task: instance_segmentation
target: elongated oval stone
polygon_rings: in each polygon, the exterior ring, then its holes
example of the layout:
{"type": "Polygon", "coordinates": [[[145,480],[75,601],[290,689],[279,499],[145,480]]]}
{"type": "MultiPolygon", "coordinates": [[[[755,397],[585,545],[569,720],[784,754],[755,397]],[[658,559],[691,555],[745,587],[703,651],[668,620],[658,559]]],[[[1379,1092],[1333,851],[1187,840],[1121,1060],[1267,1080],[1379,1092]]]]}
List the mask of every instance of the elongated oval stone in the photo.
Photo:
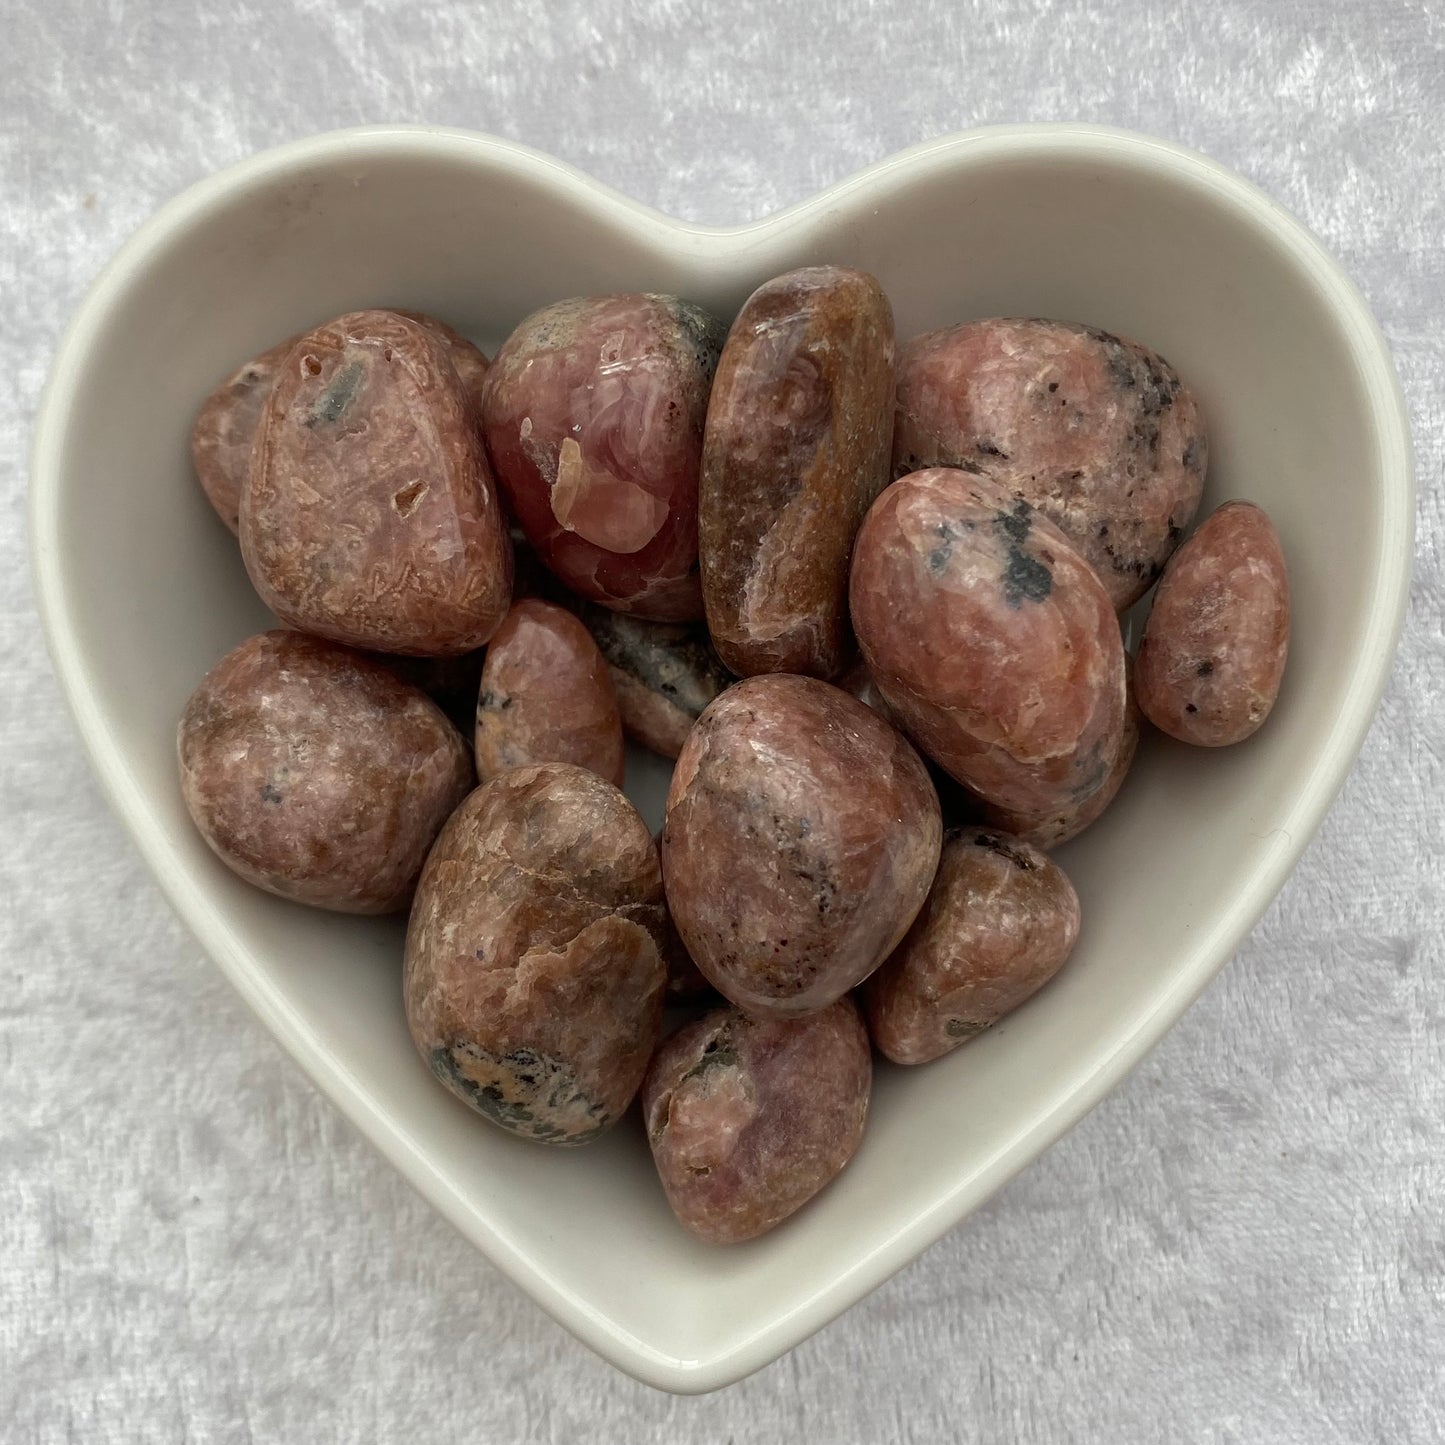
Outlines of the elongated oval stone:
{"type": "Polygon", "coordinates": [[[702,468],[699,544],[708,627],[723,663],[740,676],[779,672],[832,678],[845,667],[853,650],[847,611],[848,566],[857,527],[888,479],[894,388],[894,337],[891,307],[877,280],[864,273],[835,265],[797,270],[767,283],[752,294],[728,334],[709,406],[702,468]]]}
{"type": "Polygon", "coordinates": [[[1232,500],[1211,514],[1172,558],[1156,591],[1140,648],[1137,667],[1139,704],[1147,718],[1168,735],[1198,746],[1227,746],[1247,738],[1265,721],[1277,697],[1288,652],[1290,617],[1288,577],[1278,536],[1267,514],[1253,503],[1232,500]]]}

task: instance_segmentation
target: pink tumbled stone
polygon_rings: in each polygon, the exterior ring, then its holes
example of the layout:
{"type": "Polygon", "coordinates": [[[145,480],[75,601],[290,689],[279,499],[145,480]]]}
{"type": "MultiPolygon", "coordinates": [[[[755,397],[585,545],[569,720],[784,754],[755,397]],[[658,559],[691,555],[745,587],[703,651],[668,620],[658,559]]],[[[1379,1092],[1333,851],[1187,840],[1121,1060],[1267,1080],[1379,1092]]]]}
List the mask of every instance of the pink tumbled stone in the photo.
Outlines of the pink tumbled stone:
{"type": "Polygon", "coordinates": [[[562,761],[587,768],[620,788],[624,774],[624,742],[617,702],[605,661],[586,627],[569,611],[540,599],[526,598],[514,603],[488,648],[477,697],[474,738],[478,776],[484,783],[509,768],[562,761]]]}
{"type": "Polygon", "coordinates": [[[859,1146],[865,1125],[871,1082],[870,1046],[854,1003],[843,998],[823,1011],[795,1020],[758,1020],[730,1007],[718,1010],[680,1029],[658,1048],[642,1088],[644,1121],[660,1179],[675,1214],[688,1232],[709,1243],[733,1243],[760,1236],[791,1215],[838,1175],[859,1146]]]}
{"type": "Polygon", "coordinates": [[[426,861],[409,922],[402,984],[407,1021],[416,1048],[438,1081],[475,1111],[518,1136],[555,1145],[583,1144],[617,1122],[636,1094],[661,1031],[666,981],[666,917],[657,852],[643,820],[620,791],[591,772],[566,763],[511,769],[471,793],[448,820],[426,861]]]}
{"type": "Polygon", "coordinates": [[[1249,502],[1231,501],[1213,512],[1174,556],[1158,586],[1139,652],[1137,675],[1140,708],[1153,724],[1177,739],[1200,746],[1223,746],[1244,740],[1262,724],[1275,702],[1287,657],[1290,627],[1289,588],[1283,553],[1274,527],[1264,510],[1249,502]]]}
{"type": "Polygon", "coordinates": [[[1196,514],[1207,464],[1207,438],[1199,407],[1169,363],[1146,347],[1086,325],[1032,318],[982,319],[915,337],[900,349],[893,475],[940,465],[983,473],[1033,505],[1059,527],[1097,572],[1116,609],[1124,609],[1147,590],[1196,514]]]}
{"type": "Polygon", "coordinates": [[[302,336],[283,360],[263,411],[240,507],[240,540],[246,569],[261,599],[287,625],[341,643],[378,652],[430,657],[464,655],[488,641],[508,609],[512,582],[511,548],[468,398],[447,343],[430,328],[393,312],[374,310],[342,316],[302,336]]]}
{"type": "Polygon", "coordinates": [[[347,913],[383,913],[406,907],[431,842],[474,781],[471,762],[462,738],[434,703],[373,658],[296,632],[277,630],[249,638],[217,662],[188,699],[179,724],[177,742],[182,795],[190,815],[209,846],[232,870],[254,885],[299,903],[347,913]]]}
{"type": "Polygon", "coordinates": [[[984,476],[937,467],[910,475],[892,484],[868,512],[854,550],[850,595],[854,627],[872,679],[915,743],[987,804],[1025,814],[1043,814],[1092,795],[1114,767],[1122,741],[1126,691],[1123,647],[1112,604],[1092,569],[1054,526],[1024,502],[984,476]]]}
{"type": "Polygon", "coordinates": [[[662,845],[666,890],[674,921],[697,967],[729,1000],[755,1014],[789,1016],[823,1009],[867,976],[901,938],[922,903],[937,864],[942,829],[938,799],[921,760],[906,740],[866,706],[841,690],[811,678],[779,674],[753,678],[734,685],[707,708],[683,745],[669,793],[662,845]]]}
{"type": "Polygon", "coordinates": [[[982,828],[968,828],[949,836],[945,843],[938,872],[923,909],[902,944],[864,985],[865,1010],[874,1044],[895,1063],[919,1064],[939,1057],[993,1024],[1041,988],[1066,961],[1078,937],[1081,916],[1077,894],[1064,872],[1039,849],[1013,836],[982,828]]]}
{"type": "Polygon", "coordinates": [[[674,297],[631,294],[566,300],[547,307],[523,321],[496,355],[485,388],[483,416],[487,448],[510,510],[546,566],[581,597],[645,617],[670,621],[698,618],[703,612],[697,566],[698,478],[708,395],[724,334],[720,323],[696,306],[674,297]]]}

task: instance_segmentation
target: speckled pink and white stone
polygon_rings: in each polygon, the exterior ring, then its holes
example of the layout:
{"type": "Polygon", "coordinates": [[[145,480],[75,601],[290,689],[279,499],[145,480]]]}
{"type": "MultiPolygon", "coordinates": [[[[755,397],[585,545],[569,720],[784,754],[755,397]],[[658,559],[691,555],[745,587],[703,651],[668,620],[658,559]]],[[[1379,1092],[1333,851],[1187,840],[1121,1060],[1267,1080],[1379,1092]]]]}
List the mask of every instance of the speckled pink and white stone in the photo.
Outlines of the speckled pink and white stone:
{"type": "Polygon", "coordinates": [[[275,631],[252,637],[213,667],[185,705],[178,731],[179,776],[186,806],[204,839],[224,862],[247,881],[293,901],[344,912],[381,913],[404,908],[435,835],[473,783],[471,759],[461,736],[432,701],[371,658],[295,632],[275,631]]]}
{"type": "Polygon", "coordinates": [[[872,1040],[886,1057],[900,1064],[918,1064],[938,1058],[998,1021],[1043,986],[1066,961],[1080,934],[1080,909],[1077,894],[1061,868],[1038,849],[1020,839],[985,828],[969,828],[950,835],[945,842],[937,875],[923,909],[901,945],[863,986],[864,1007],[872,1040]]]}
{"type": "Polygon", "coordinates": [[[1025,499],[1056,524],[1095,569],[1117,610],[1127,607],[1148,589],[1196,514],[1207,465],[1207,436],[1199,407],[1172,367],[1149,348],[1091,327],[1036,318],[976,320],[916,337],[900,348],[893,450],[894,476],[933,466],[955,466],[985,474],[1025,499]]]}
{"type": "Polygon", "coordinates": [[[433,656],[465,654],[487,642],[510,605],[512,550],[466,393],[445,343],[426,327],[390,311],[366,311],[345,315],[301,337],[283,361],[265,410],[242,500],[240,544],[248,572],[262,600],[287,624],[332,640],[380,652],[433,656]]]}
{"type": "Polygon", "coordinates": [[[1116,763],[1123,736],[1125,669],[1120,631],[1111,603],[1092,569],[1053,524],[992,480],[960,470],[937,468],[911,474],[891,485],[873,506],[860,531],[853,558],[851,598],[854,627],[873,680],[912,738],[931,758],[988,804],[1027,814],[1042,814],[1084,799],[1099,787],[1116,763]]]}
{"type": "Polygon", "coordinates": [[[1201,746],[1221,746],[1243,741],[1261,726],[1276,701],[1287,657],[1290,631],[1289,587],[1284,557],[1274,526],[1263,509],[1246,501],[1231,501],[1214,511],[1174,556],[1159,583],[1136,661],[1139,707],[1154,725],[1179,740],[1201,746]]]}
{"type": "Polygon", "coordinates": [[[657,852],[644,822],[621,792],[588,770],[562,763],[512,769],[472,793],[444,827],[422,873],[408,929],[403,985],[406,1014],[414,1045],[446,1089],[497,1125],[528,1139],[562,1145],[583,1144],[613,1124],[630,1105],[661,1031],[665,986],[666,912],[657,852]]]}
{"type": "Polygon", "coordinates": [[[474,740],[478,777],[485,782],[508,768],[547,762],[566,762],[587,768],[620,788],[624,772],[624,741],[617,703],[605,661],[587,628],[569,610],[529,597],[515,603],[487,649],[476,705],[474,740]]]}
{"type": "Polygon", "coordinates": [[[906,740],[854,697],[814,679],[774,674],[739,682],[710,705],[688,738],[673,773],[663,834],[663,857],[669,907],[685,945],[701,972],[730,1000],[753,1014],[791,1016],[823,1009],[867,976],[898,942],[921,905],[936,867],[941,839],[940,805],[922,762],[906,740]]]}
{"type": "Polygon", "coordinates": [[[686,1025],[662,1044],[652,1062],[642,1091],[644,1122],[661,1182],[677,1218],[692,1235],[709,1243],[733,1243],[757,1237],[778,1225],[837,1177],[859,1146],[866,1121],[872,1074],[868,1038],[853,1002],[843,998],[823,1011],[796,1020],[758,1020],[727,1007],[686,1025]]]}

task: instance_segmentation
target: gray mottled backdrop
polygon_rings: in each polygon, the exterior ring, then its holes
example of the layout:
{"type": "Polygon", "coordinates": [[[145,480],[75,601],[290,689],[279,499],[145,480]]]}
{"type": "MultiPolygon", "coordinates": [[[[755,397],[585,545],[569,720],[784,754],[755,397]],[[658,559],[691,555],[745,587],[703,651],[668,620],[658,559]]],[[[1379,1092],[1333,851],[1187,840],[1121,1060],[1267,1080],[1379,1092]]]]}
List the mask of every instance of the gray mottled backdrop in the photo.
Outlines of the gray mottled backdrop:
{"type": "Polygon", "coordinates": [[[1437,1441],[1445,1436],[1445,1073],[1441,1038],[1445,876],[1445,640],[1442,636],[1442,447],[1445,443],[1445,11],[1436,0],[1244,0],[1143,5],[1127,0],[730,1],[240,1],[202,6],[135,0],[0,0],[0,1033],[0,1440],[402,1440],[691,1442],[1028,1440],[1437,1441]],[[219,165],[304,133],[371,120],[424,120],[493,131],[547,149],[661,209],[713,223],[758,217],[914,141],[981,122],[1064,118],[1112,122],[1175,138],[1238,168],[1305,219],[1362,285],[1394,346],[1413,416],[1422,483],[1415,587],[1398,669],[1352,781],[1280,899],[1217,983],[1135,1075],[1061,1144],[919,1262],[791,1356],[720,1396],[674,1401],[616,1375],[542,1315],[425,1207],[309,1087],[177,925],[87,773],[44,656],[26,574],[23,505],[29,427],[57,335],[105,258],[158,203],[219,165]]]}

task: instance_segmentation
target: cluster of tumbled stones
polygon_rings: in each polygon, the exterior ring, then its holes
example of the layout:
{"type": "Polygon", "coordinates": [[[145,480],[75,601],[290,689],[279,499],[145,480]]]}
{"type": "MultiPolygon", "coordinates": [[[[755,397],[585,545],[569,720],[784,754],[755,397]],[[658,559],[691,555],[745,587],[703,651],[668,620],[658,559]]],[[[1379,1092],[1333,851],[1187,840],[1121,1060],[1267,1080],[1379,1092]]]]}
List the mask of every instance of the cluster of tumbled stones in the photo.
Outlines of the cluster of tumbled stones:
{"type": "Polygon", "coordinates": [[[562,300],[522,320],[493,361],[438,319],[390,308],[349,313],[263,351],[213,391],[195,421],[192,456],[205,495],[238,540],[250,581],[283,626],[245,640],[216,664],[186,704],[177,739],[184,801],[208,846],[246,881],[300,904],[366,914],[409,909],[403,1001],[415,1047],[446,1089],[512,1135],[556,1145],[585,1144],[639,1104],[665,1196],[687,1230],[712,1243],[755,1238],[800,1208],[843,1169],[864,1136],[875,1048],[894,1064],[919,1064],[948,1054],[1023,1003],[1063,967],[1080,933],[1080,898],[1051,851],[1097,821],[1122,788],[1146,720],[1175,739],[1209,747],[1241,741],[1262,724],[1279,689],[1290,629],[1285,564],[1272,524],[1252,503],[1226,503],[1186,539],[1203,494],[1208,445],[1198,405],[1168,363],[1145,347],[1081,324],[1014,318],[970,321],[896,346],[889,298],[872,275],[820,265],[768,280],[728,326],[680,297],[634,294],[562,300]],[[622,790],[627,738],[675,761],[662,833],[655,839],[622,790]],[[1158,583],[1136,660],[1126,654],[1119,616],[1158,583]]]}

